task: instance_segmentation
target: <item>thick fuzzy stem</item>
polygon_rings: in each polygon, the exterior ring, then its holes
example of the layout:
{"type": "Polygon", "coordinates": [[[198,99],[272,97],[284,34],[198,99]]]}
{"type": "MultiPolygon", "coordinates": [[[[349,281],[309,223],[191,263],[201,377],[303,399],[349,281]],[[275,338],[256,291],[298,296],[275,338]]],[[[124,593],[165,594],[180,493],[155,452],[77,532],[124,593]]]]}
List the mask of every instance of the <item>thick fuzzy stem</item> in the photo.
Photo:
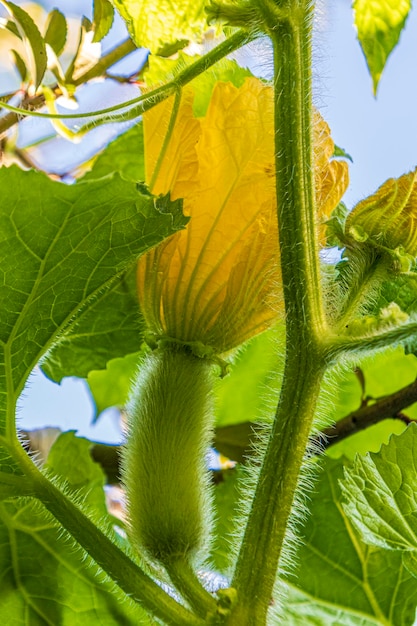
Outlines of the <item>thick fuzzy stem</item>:
{"type": "Polygon", "coordinates": [[[323,309],[316,229],[312,153],[311,56],[311,30],[312,8],[309,1],[286,1],[258,0],[258,4],[264,9],[265,29],[271,37],[274,48],[275,133],[278,219],[282,276],[286,313],[286,361],[283,384],[275,422],[260,474],[233,581],[238,593],[237,605],[228,622],[229,626],[264,625],[271,600],[276,573],[282,557],[288,525],[311,428],[321,380],[325,366],[320,345],[328,332],[323,309]]]}
{"type": "Polygon", "coordinates": [[[299,477],[309,438],[323,371],[323,367],[319,360],[299,360],[291,357],[287,359],[284,383],[273,429],[259,478],[258,484],[232,585],[237,589],[239,599],[236,608],[228,622],[228,626],[265,626],[268,608],[271,604],[274,584],[288,529],[288,523],[293,507],[294,497],[299,481],[299,477]]]}
{"type": "Polygon", "coordinates": [[[127,492],[131,538],[140,550],[144,550],[153,559],[170,569],[170,563],[178,559],[194,562],[207,540],[207,526],[210,519],[210,505],[208,491],[208,481],[205,458],[211,438],[211,404],[213,376],[212,366],[208,361],[196,357],[182,348],[173,347],[156,350],[148,354],[142,363],[134,389],[129,410],[129,437],[124,453],[124,480],[127,492]]]}

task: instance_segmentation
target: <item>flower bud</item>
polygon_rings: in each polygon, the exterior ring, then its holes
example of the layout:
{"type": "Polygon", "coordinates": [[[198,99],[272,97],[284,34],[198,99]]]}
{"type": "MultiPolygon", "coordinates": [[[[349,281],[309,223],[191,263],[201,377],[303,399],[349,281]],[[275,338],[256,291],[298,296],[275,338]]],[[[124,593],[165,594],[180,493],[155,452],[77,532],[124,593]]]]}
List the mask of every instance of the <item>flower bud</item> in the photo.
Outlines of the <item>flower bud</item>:
{"type": "Polygon", "coordinates": [[[346,231],[358,241],[364,241],[369,240],[375,245],[394,250],[400,249],[413,258],[417,257],[417,169],[396,179],[389,179],[372,195],[358,203],[349,215],[346,222],[346,231]]]}

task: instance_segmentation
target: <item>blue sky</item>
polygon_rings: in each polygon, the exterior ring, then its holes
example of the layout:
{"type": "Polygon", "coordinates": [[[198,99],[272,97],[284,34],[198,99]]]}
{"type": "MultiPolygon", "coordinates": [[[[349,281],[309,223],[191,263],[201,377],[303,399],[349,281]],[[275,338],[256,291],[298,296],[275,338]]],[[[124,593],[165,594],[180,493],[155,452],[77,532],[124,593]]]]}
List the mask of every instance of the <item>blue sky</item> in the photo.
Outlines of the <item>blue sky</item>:
{"type": "MultiPolygon", "coordinates": [[[[387,178],[399,176],[417,166],[417,14],[412,10],[398,46],[390,57],[380,83],[377,98],[373,96],[371,79],[352,24],[352,11],[348,0],[328,0],[321,3],[315,41],[314,63],[315,87],[314,101],[331,127],[335,142],[346,150],[354,158],[350,168],[351,185],[344,199],[349,207],[376,190],[387,178]]],[[[22,427],[30,428],[48,425],[59,426],[64,429],[78,428],[80,434],[99,440],[114,441],[118,439],[117,414],[109,411],[94,428],[89,427],[94,410],[88,393],[82,382],[67,379],[59,387],[38,374],[32,380],[22,399],[19,413],[22,427]]],[[[71,2],[56,1],[42,3],[49,8],[56,6],[67,14],[69,5],[74,15],[78,11],[91,14],[91,0],[71,0],[71,2]]],[[[261,62],[267,67],[267,59],[261,62]]]]}

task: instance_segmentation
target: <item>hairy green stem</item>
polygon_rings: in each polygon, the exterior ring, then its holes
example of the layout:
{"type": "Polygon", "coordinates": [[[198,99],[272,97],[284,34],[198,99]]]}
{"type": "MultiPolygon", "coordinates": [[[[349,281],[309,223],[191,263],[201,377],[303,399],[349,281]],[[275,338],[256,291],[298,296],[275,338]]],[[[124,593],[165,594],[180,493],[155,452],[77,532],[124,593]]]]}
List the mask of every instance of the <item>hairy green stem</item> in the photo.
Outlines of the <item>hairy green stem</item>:
{"type": "Polygon", "coordinates": [[[358,249],[349,251],[349,261],[346,262],[346,267],[341,266],[341,279],[343,295],[343,301],[339,309],[337,317],[336,324],[338,331],[343,332],[355,318],[359,316],[369,304],[373,302],[376,293],[382,285],[383,281],[389,278],[390,270],[392,273],[393,262],[392,258],[376,249],[369,248],[364,250],[358,249]]]}
{"type": "Polygon", "coordinates": [[[85,515],[77,505],[73,502],[38,469],[21,449],[18,455],[20,465],[33,486],[34,494],[79,544],[115,583],[128,595],[135,601],[139,603],[154,616],[160,619],[166,624],[174,626],[203,626],[204,622],[195,616],[170,596],[127,555],[118,548],[116,544],[85,515]]]}
{"type": "Polygon", "coordinates": [[[214,619],[217,612],[217,604],[216,600],[202,585],[188,561],[182,559],[180,560],[173,560],[166,565],[166,569],[175,587],[193,609],[197,615],[208,620],[210,615],[214,619]]]}
{"type": "Polygon", "coordinates": [[[323,309],[315,216],[315,197],[313,179],[312,144],[311,63],[311,27],[312,11],[310,2],[296,2],[289,0],[273,10],[273,2],[261,2],[268,10],[263,15],[275,14],[266,28],[273,42],[274,53],[275,135],[278,220],[283,287],[286,311],[286,360],[283,384],[274,426],[264,459],[237,564],[233,584],[238,592],[238,601],[228,625],[265,625],[267,611],[271,601],[276,574],[283,552],[286,534],[303,461],[307,447],[325,363],[319,346],[327,331],[323,309]]]}
{"type": "Polygon", "coordinates": [[[280,558],[282,557],[289,519],[293,508],[295,492],[299,483],[299,477],[308,442],[321,381],[324,370],[320,363],[310,356],[304,360],[293,357],[288,357],[284,375],[284,385],[282,389],[273,429],[260,474],[232,585],[238,591],[238,601],[236,609],[228,622],[228,626],[260,626],[266,624],[266,615],[272,600],[273,589],[280,558]]]}
{"type": "Polygon", "coordinates": [[[412,321],[384,331],[362,336],[343,336],[337,335],[325,337],[324,346],[324,351],[326,355],[326,361],[330,363],[336,361],[341,355],[346,356],[353,355],[359,358],[360,354],[365,354],[377,350],[382,350],[391,346],[403,344],[413,339],[417,334],[417,321],[412,321]]]}
{"type": "MultiPolygon", "coordinates": [[[[94,120],[86,124],[79,130],[78,134],[82,135],[98,125],[103,123],[135,119],[143,113],[169,97],[210,67],[237,49],[255,39],[255,34],[250,32],[241,30],[237,32],[179,73],[172,81],[134,99],[109,107],[90,112],[67,114],[49,114],[12,106],[0,100],[0,106],[14,112],[14,121],[10,123],[4,121],[10,117],[5,115],[0,121],[0,134],[18,121],[22,115],[38,117],[49,119],[72,119],[103,116],[100,121],[94,120]],[[133,107],[116,115],[115,111],[120,111],[129,107],[133,107]],[[105,116],[106,112],[111,115],[105,116]]],[[[36,108],[40,108],[45,103],[45,99],[41,96],[36,108]]]]}
{"type": "Polygon", "coordinates": [[[158,157],[151,179],[149,183],[149,188],[151,192],[154,186],[160,171],[161,166],[164,161],[165,155],[170,142],[177,118],[181,101],[181,90],[178,90],[175,95],[174,101],[168,126],[158,157]]]}

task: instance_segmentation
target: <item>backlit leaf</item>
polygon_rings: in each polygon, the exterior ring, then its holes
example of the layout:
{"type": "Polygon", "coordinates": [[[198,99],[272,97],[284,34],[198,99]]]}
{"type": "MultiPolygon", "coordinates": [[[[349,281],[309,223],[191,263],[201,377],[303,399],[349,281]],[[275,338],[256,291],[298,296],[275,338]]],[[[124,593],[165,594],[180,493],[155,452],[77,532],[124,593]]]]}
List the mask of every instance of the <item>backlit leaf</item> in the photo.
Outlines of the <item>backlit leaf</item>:
{"type": "MultiPolygon", "coordinates": [[[[56,382],[60,382],[65,376],[75,376],[86,378],[92,370],[103,370],[110,359],[117,359],[139,349],[143,340],[143,323],[141,318],[135,289],[132,289],[131,271],[127,275],[106,290],[99,299],[92,301],[86,311],[80,315],[78,322],[73,328],[70,334],[65,336],[49,350],[47,356],[42,363],[42,369],[47,376],[56,382]]],[[[113,398],[117,385],[115,381],[108,384],[107,391],[112,393],[113,398]]],[[[97,399],[99,411],[118,402],[101,406],[97,399]]]]}
{"type": "Polygon", "coordinates": [[[379,453],[370,453],[365,456],[357,456],[352,467],[345,470],[345,479],[341,482],[345,499],[344,510],[364,541],[368,544],[392,550],[412,552],[417,557],[417,424],[410,424],[400,436],[392,436],[387,446],[383,445],[379,453]]]}
{"type": "Polygon", "coordinates": [[[213,540],[211,547],[210,558],[216,571],[223,574],[230,573],[230,569],[232,564],[233,552],[231,548],[233,534],[237,529],[237,520],[236,519],[239,493],[238,480],[242,472],[240,467],[235,469],[222,472],[221,478],[220,482],[216,484],[214,491],[215,523],[213,533],[213,540]]]}
{"type": "Polygon", "coordinates": [[[93,15],[94,33],[93,42],[101,41],[108,33],[113,23],[114,15],[114,10],[113,6],[109,0],[93,0],[93,15]]]}
{"type": "Polygon", "coordinates": [[[65,45],[67,37],[67,25],[65,16],[57,9],[53,9],[48,15],[47,24],[44,40],[50,46],[57,56],[61,54],[65,45]]]}
{"type": "Polygon", "coordinates": [[[114,5],[126,23],[131,36],[138,47],[145,47],[156,53],[167,44],[172,44],[179,40],[192,40],[199,39],[207,26],[206,15],[204,9],[207,0],[179,0],[173,4],[171,0],[113,0],[114,5]]]}
{"type": "Polygon", "coordinates": [[[16,50],[11,50],[12,55],[13,54],[15,62],[16,67],[19,73],[22,82],[26,81],[28,77],[28,73],[26,65],[24,61],[20,55],[16,50]]]}
{"type": "Polygon", "coordinates": [[[353,5],[355,21],[359,40],[372,78],[374,91],[376,93],[381,76],[388,58],[394,48],[397,44],[411,8],[411,0],[354,0],[353,5]]]}
{"type": "Polygon", "coordinates": [[[107,408],[114,406],[122,408],[126,405],[136,371],[137,372],[140,355],[138,352],[133,354],[129,354],[123,358],[117,358],[108,361],[106,369],[94,369],[89,372],[87,379],[94,401],[96,409],[96,417],[107,408]]]}
{"type": "MultiPolygon", "coordinates": [[[[385,395],[394,393],[413,382],[417,376],[417,358],[412,354],[405,354],[402,347],[389,349],[362,360],[360,366],[365,382],[365,387],[363,393],[357,377],[353,372],[344,372],[342,379],[338,378],[332,395],[334,407],[332,414],[334,421],[339,420],[360,407],[364,397],[368,397],[370,402],[385,395]]],[[[356,453],[365,454],[369,451],[378,452],[382,443],[387,443],[392,433],[399,434],[405,429],[404,423],[397,419],[386,419],[381,422],[347,438],[331,446],[328,450],[328,454],[333,457],[346,456],[353,459],[356,453]]],[[[412,405],[403,410],[404,414],[411,418],[417,418],[417,404],[412,405]]]]}
{"type": "Polygon", "coordinates": [[[67,488],[77,493],[82,499],[83,505],[92,511],[101,518],[105,518],[107,511],[104,492],[105,476],[99,464],[93,461],[90,452],[92,445],[90,441],[82,437],[77,437],[72,430],[61,434],[55,441],[50,450],[44,467],[54,475],[65,479],[67,488]]]}
{"type": "Polygon", "coordinates": [[[30,69],[31,78],[34,84],[35,90],[40,84],[46,71],[47,63],[47,57],[45,43],[35,23],[28,13],[12,2],[5,0],[0,1],[6,8],[13,17],[15,21],[20,34],[25,45],[28,56],[28,65],[30,69]]]}
{"type": "MultiPolygon", "coordinates": [[[[2,275],[0,294],[3,309],[0,326],[1,355],[0,374],[0,436],[6,432],[5,416],[17,400],[27,378],[38,360],[86,314],[91,306],[96,306],[106,294],[106,290],[130,266],[134,264],[139,254],[182,226],[179,208],[166,202],[163,211],[155,207],[155,199],[149,194],[139,192],[135,184],[124,181],[116,176],[89,183],[70,186],[55,182],[39,172],[25,171],[13,167],[0,169],[0,187],[3,191],[0,212],[0,264],[2,275]]],[[[14,425],[8,424],[8,433],[14,425]]]]}
{"type": "Polygon", "coordinates": [[[417,601],[417,587],[415,580],[404,566],[399,553],[367,545],[357,536],[342,506],[342,498],[339,482],[343,475],[343,462],[328,461],[310,498],[308,519],[301,531],[303,539],[298,551],[295,572],[287,577],[282,589],[285,606],[284,626],[379,626],[391,624],[397,626],[413,626],[417,601]]]}

